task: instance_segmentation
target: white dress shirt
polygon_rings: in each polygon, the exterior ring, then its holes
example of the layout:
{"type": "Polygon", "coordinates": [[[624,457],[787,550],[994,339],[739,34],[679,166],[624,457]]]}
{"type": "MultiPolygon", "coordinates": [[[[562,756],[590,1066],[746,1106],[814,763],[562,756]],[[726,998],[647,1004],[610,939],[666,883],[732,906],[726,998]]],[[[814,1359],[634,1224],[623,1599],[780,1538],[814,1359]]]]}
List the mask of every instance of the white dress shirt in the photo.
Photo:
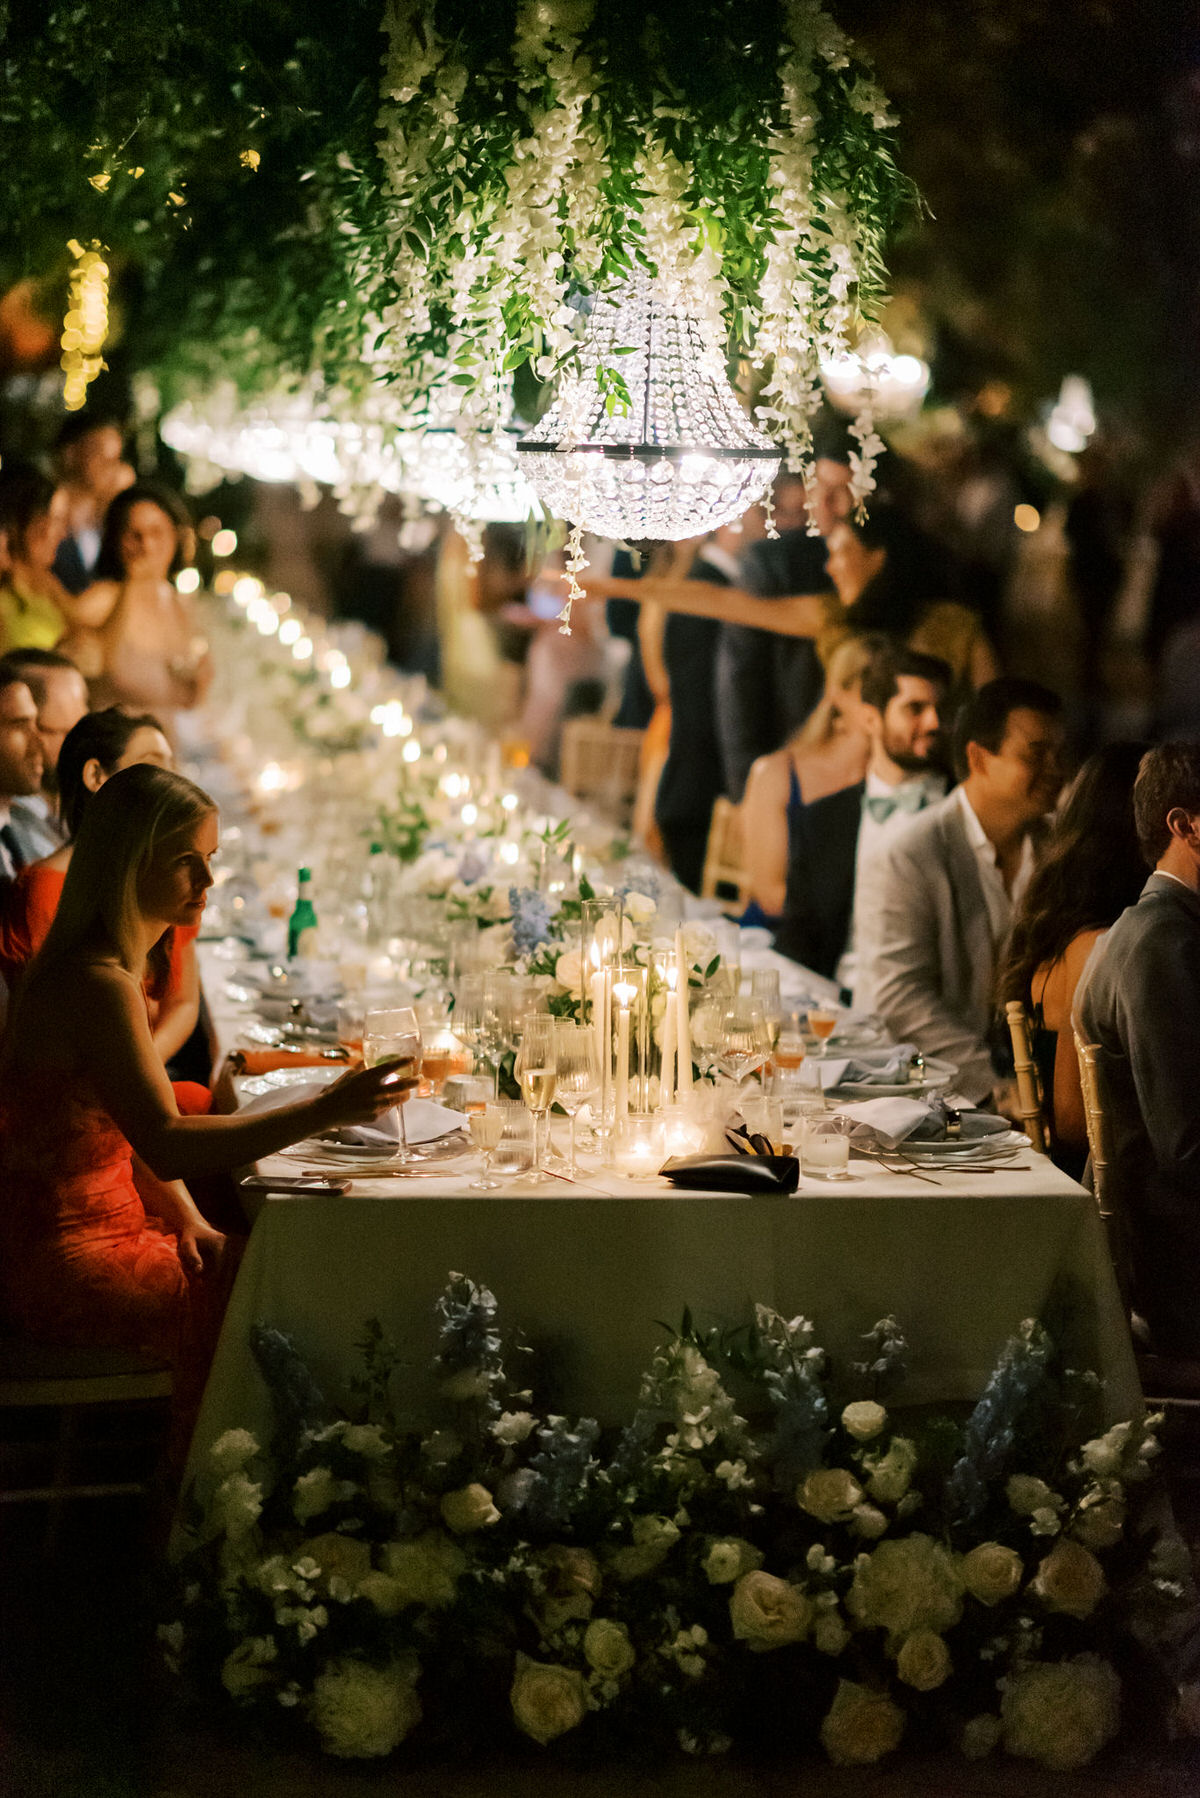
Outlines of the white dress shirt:
{"type": "Polygon", "coordinates": [[[1035,854],[1032,838],[1027,834],[1023,842],[1020,862],[1010,892],[1005,883],[994,845],[986,834],[966,795],[965,787],[959,786],[956,796],[962,810],[967,838],[974,851],[988,915],[992,940],[997,949],[1007,937],[1015,910],[1032,876],[1035,854]]]}
{"type": "Polygon", "coordinates": [[[874,927],[879,911],[879,882],[886,846],[905,829],[917,812],[943,796],[946,782],[941,775],[930,773],[913,775],[893,786],[871,771],[866,777],[863,808],[856,848],[854,901],[847,945],[835,972],[840,986],[853,992],[854,1009],[872,1010],[868,973],[874,954],[874,927]],[[885,820],[873,816],[867,801],[874,799],[902,801],[885,820]]]}

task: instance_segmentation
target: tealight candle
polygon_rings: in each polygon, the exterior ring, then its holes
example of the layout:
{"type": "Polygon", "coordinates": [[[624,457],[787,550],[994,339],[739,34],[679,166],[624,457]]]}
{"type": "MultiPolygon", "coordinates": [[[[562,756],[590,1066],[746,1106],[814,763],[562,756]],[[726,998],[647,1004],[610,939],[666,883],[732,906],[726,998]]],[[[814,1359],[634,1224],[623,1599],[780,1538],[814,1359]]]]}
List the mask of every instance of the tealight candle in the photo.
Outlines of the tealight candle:
{"type": "Polygon", "coordinates": [[[617,1126],[614,1156],[616,1171],[632,1179],[647,1179],[655,1177],[661,1168],[663,1157],[662,1129],[658,1114],[630,1113],[620,1119],[617,1126]]]}

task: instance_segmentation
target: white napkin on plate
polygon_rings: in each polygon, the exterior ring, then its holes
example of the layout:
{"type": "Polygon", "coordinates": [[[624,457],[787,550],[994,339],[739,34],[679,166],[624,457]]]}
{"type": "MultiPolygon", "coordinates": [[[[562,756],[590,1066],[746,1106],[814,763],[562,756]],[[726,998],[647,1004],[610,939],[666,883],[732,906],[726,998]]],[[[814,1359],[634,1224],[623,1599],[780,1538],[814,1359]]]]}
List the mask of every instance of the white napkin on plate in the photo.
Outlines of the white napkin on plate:
{"type": "Polygon", "coordinates": [[[868,1100],[840,1106],[836,1115],[849,1117],[858,1125],[865,1126],[887,1148],[894,1148],[930,1116],[927,1102],[898,1096],[868,1100]]]}
{"type": "MultiPolygon", "coordinates": [[[[416,1146],[432,1142],[464,1128],[466,1121],[463,1113],[455,1111],[429,1099],[412,1098],[405,1105],[405,1125],[407,1140],[410,1145],[416,1146]]],[[[337,1142],[364,1146],[398,1145],[401,1138],[397,1107],[380,1115],[372,1125],[347,1126],[330,1133],[337,1142]]]]}

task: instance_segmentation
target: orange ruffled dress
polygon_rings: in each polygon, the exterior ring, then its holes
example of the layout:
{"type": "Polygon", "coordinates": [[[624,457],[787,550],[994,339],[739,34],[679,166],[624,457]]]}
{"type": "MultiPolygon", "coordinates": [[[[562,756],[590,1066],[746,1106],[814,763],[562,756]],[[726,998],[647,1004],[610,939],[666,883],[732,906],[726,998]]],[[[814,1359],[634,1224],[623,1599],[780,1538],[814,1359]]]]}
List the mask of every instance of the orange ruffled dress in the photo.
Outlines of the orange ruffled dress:
{"type": "MultiPolygon", "coordinates": [[[[39,950],[55,917],[65,881],[65,872],[39,861],[22,868],[4,896],[0,911],[0,972],[11,993],[30,958],[39,950]]],[[[186,945],[197,937],[199,925],[177,927],[173,930],[168,974],[160,987],[146,986],[152,1021],[155,1007],[177,991],[182,981],[182,957],[186,945]]],[[[194,1082],[174,1082],[173,1086],[179,1111],[184,1115],[205,1115],[212,1109],[211,1089],[194,1082]]]]}
{"type": "Polygon", "coordinates": [[[175,1376],[173,1411],[184,1442],[199,1401],[218,1332],[228,1284],[222,1273],[189,1280],[178,1258],[175,1236],[145,1208],[143,1192],[153,1209],[156,1178],[132,1157],[130,1146],[89,1085],[40,1070],[25,1072],[16,1064],[8,1071],[0,1097],[0,1305],[6,1323],[31,1339],[57,1345],[109,1346],[137,1350],[169,1363],[175,1376]]]}

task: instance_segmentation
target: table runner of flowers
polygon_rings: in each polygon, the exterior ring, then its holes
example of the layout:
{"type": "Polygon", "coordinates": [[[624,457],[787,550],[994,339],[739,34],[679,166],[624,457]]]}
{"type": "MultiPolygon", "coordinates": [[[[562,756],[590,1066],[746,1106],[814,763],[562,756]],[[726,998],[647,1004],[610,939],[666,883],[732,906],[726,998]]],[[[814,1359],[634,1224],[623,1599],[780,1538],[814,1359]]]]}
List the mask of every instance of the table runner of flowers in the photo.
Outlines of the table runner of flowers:
{"type": "Polygon", "coordinates": [[[972,1759],[1002,1750],[1062,1771],[1087,1764],[1125,1726],[1188,1729],[1200,1716],[1200,1692],[1169,1674],[1165,1644],[1188,1636],[1195,1600],[1182,1543],[1150,1522],[1161,1513],[1153,1417],[1095,1433],[1101,1391],[1095,1376],[1066,1368],[1039,1323],[1022,1323],[969,1415],[902,1413],[885,1402],[904,1380],[907,1345],[895,1319],[880,1320],[852,1366],[833,1368],[808,1323],[758,1306],[753,1324],[736,1332],[700,1332],[691,1318],[654,1353],[633,1415],[621,1430],[538,1410],[507,1367],[524,1352],[503,1343],[492,1293],[455,1273],[436,1305],[438,1423],[421,1429],[404,1415],[405,1369],[377,1322],[367,1324],[352,1416],[336,1414],[286,1336],[257,1325],[253,1347],[272,1397],[276,1428],[269,1444],[238,1428],[217,1440],[185,1507],[187,1545],[178,1565],[182,1613],[159,1631],[170,1663],[222,1699],[267,1712],[335,1757],[387,1756],[407,1740],[433,1748],[492,1747],[512,1730],[560,1755],[674,1742],[690,1753],[819,1745],[837,1765],[867,1765],[904,1746],[955,1746],[972,1759]]]}

